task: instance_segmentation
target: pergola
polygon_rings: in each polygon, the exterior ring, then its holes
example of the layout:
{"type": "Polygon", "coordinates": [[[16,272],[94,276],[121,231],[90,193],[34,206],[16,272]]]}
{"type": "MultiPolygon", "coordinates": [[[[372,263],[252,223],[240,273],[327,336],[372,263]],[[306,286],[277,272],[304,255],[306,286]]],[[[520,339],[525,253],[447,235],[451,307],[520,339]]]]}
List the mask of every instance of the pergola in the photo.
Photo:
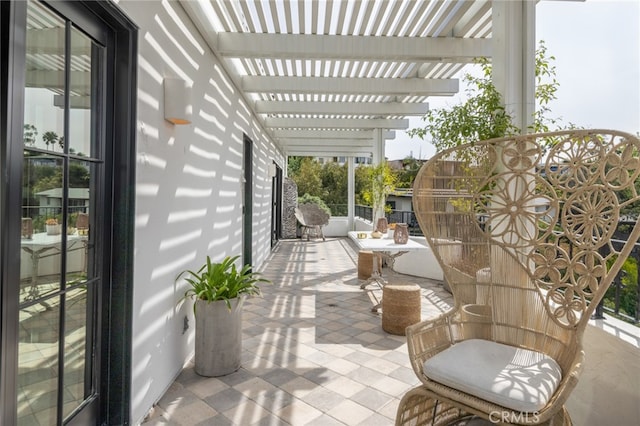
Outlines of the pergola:
{"type": "Polygon", "coordinates": [[[409,127],[409,116],[423,116],[428,109],[428,97],[453,95],[459,91],[459,81],[454,77],[477,57],[487,57],[492,60],[495,84],[502,94],[508,109],[520,128],[526,128],[531,118],[534,106],[535,1],[397,0],[356,1],[352,0],[278,0],[264,1],[198,0],[181,3],[246,100],[248,106],[260,119],[267,132],[280,145],[287,156],[340,156],[349,158],[351,181],[353,157],[372,157],[373,164],[384,160],[385,142],[409,127]]]}

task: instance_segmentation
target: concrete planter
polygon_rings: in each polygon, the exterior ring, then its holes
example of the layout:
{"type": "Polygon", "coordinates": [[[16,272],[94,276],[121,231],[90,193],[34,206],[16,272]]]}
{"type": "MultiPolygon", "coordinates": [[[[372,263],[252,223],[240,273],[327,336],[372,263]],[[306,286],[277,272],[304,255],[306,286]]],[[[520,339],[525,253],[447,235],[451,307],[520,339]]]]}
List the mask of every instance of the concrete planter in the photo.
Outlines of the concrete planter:
{"type": "Polygon", "coordinates": [[[62,225],[58,224],[54,225],[45,225],[47,235],[60,235],[62,230],[62,225]]]}
{"type": "Polygon", "coordinates": [[[242,311],[245,296],[231,300],[231,311],[224,301],[209,302],[201,300],[196,300],[195,359],[195,370],[197,374],[209,377],[223,376],[237,371],[240,366],[242,347],[242,311]]]}

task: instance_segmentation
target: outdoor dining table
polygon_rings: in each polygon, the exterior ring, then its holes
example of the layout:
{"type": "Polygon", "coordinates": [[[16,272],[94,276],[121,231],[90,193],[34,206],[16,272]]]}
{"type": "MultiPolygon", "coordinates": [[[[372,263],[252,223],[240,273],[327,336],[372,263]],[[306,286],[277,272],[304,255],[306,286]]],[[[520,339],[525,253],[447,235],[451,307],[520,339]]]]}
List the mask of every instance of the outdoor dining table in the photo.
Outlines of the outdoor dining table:
{"type": "MultiPolygon", "coordinates": [[[[392,270],[396,258],[410,251],[429,250],[426,246],[410,239],[404,244],[399,244],[395,243],[394,239],[387,234],[383,234],[381,238],[372,238],[370,232],[354,231],[348,232],[349,238],[355,243],[359,250],[363,250],[370,251],[381,254],[389,266],[392,270]],[[358,234],[364,234],[367,238],[358,238],[358,234]]],[[[386,281],[379,272],[378,257],[373,255],[373,270],[370,278],[361,284],[360,288],[363,289],[372,284],[376,284],[381,290],[386,283],[386,281]]],[[[381,305],[381,300],[372,308],[372,312],[377,312],[381,305]]]]}
{"type": "MultiPolygon", "coordinates": [[[[30,255],[31,259],[31,284],[27,300],[35,299],[38,295],[38,286],[39,263],[42,258],[56,255],[61,253],[62,234],[52,235],[48,235],[46,232],[33,234],[32,238],[28,239],[23,238],[21,241],[21,249],[30,255]]],[[[86,242],[88,236],[72,234],[66,236],[67,246],[67,251],[73,251],[82,248],[86,242]],[[83,244],[81,247],[77,244],[83,244]]]]}

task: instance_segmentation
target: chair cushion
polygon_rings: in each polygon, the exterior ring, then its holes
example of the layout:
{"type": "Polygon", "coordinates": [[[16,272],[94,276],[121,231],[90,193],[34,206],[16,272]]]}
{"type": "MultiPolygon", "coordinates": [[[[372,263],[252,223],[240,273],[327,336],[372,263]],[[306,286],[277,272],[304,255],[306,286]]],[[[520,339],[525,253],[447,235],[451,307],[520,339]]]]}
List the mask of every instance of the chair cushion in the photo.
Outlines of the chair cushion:
{"type": "Polygon", "coordinates": [[[562,378],[562,371],[554,359],[542,353],[479,339],[471,339],[454,345],[429,359],[423,364],[423,372],[430,379],[455,389],[519,412],[535,412],[542,409],[553,395],[562,378]]]}

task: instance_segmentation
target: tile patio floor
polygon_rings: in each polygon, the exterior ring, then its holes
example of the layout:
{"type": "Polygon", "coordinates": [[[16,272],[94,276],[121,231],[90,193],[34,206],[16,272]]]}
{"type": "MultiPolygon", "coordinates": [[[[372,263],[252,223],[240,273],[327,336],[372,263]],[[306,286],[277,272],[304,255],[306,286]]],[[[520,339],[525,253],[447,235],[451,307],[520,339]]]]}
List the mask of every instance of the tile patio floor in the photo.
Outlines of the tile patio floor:
{"type": "MultiPolygon", "coordinates": [[[[371,312],[377,290],[360,290],[356,272],[357,252],[347,238],[329,238],[325,241],[281,241],[264,267],[262,273],[274,283],[264,288],[262,298],[250,298],[245,305],[242,368],[233,374],[217,378],[207,378],[196,375],[191,364],[186,367],[158,403],[144,425],[220,426],[231,425],[319,425],[393,425],[399,401],[405,392],[419,383],[409,363],[405,337],[388,334],[382,330],[380,315],[371,312]]],[[[637,348],[594,327],[589,327],[585,335],[587,358],[585,371],[567,406],[576,426],[635,425],[640,413],[640,352],[637,348]]],[[[389,279],[418,283],[422,288],[422,318],[434,317],[449,309],[452,299],[439,283],[420,278],[394,274],[384,270],[389,279]]]]}

